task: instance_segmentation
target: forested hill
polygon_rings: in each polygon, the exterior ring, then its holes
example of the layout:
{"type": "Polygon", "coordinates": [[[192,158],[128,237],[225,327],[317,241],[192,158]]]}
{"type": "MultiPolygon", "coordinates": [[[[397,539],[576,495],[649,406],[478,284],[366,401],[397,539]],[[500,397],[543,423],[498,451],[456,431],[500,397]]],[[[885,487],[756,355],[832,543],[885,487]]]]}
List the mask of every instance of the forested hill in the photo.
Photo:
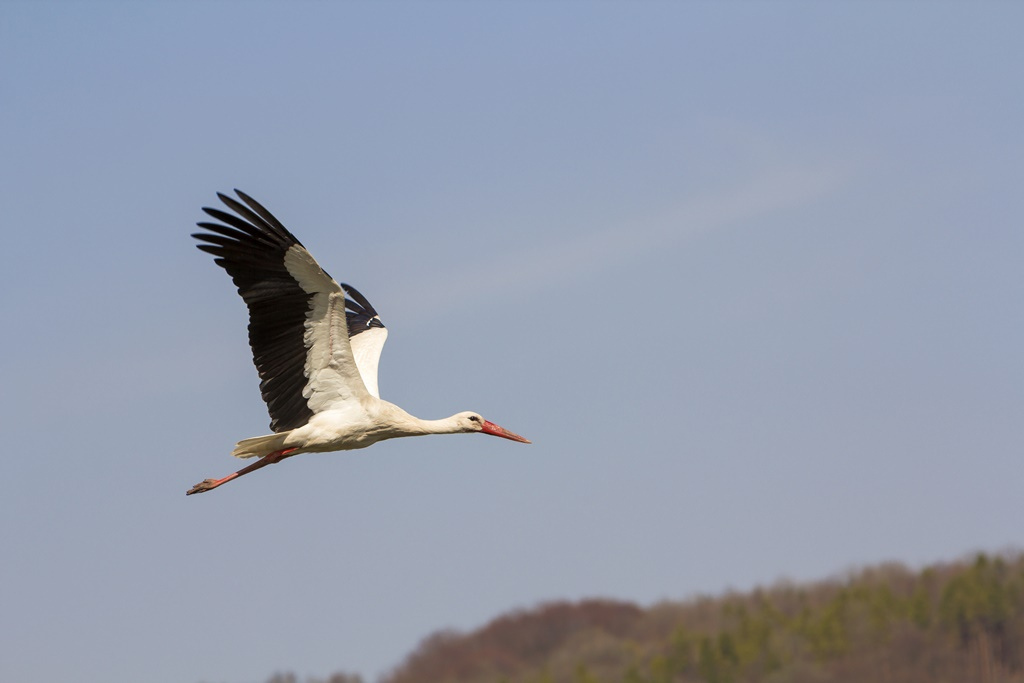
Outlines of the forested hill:
{"type": "MultiPolygon", "coordinates": [[[[470,634],[440,632],[426,639],[383,683],[785,683],[886,683],[1024,683],[1024,555],[978,556],[970,561],[937,565],[915,572],[893,563],[858,571],[845,578],[809,584],[780,584],[743,593],[663,603],[645,609],[629,603],[605,600],[547,604],[531,610],[506,614],[470,634]]],[[[358,678],[338,675],[336,681],[353,682],[358,678]]]]}

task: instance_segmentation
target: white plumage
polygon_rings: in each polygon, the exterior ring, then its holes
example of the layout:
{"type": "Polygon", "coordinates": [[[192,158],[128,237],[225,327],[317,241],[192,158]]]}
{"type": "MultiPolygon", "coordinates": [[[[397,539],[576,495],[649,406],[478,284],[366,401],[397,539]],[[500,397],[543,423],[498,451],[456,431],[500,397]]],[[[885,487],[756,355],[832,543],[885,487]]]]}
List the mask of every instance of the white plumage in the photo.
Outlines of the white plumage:
{"type": "Polygon", "coordinates": [[[380,354],[388,332],[368,300],[351,286],[340,284],[323,270],[302,244],[265,207],[236,189],[240,202],[223,194],[217,195],[234,214],[211,208],[202,209],[220,223],[201,222],[197,225],[209,232],[192,235],[203,243],[198,248],[217,257],[215,262],[229,272],[250,312],[249,339],[261,383],[261,391],[270,411],[273,434],[245,439],[237,444],[232,454],[244,458],[259,457],[258,462],[220,479],[207,479],[187,491],[189,495],[211,490],[235,478],[297,454],[363,448],[384,439],[415,435],[480,432],[526,443],[530,441],[484,419],[474,412],[463,412],[441,420],[422,420],[379,398],[377,377],[380,354]]]}

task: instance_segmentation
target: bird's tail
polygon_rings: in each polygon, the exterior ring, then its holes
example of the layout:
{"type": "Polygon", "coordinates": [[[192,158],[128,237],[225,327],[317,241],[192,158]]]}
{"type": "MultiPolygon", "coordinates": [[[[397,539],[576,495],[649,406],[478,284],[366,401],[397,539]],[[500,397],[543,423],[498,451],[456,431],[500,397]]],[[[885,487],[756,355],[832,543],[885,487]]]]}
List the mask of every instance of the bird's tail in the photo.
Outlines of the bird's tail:
{"type": "Polygon", "coordinates": [[[244,439],[237,443],[232,453],[233,456],[240,458],[261,457],[285,448],[284,441],[291,432],[280,433],[244,439]]]}

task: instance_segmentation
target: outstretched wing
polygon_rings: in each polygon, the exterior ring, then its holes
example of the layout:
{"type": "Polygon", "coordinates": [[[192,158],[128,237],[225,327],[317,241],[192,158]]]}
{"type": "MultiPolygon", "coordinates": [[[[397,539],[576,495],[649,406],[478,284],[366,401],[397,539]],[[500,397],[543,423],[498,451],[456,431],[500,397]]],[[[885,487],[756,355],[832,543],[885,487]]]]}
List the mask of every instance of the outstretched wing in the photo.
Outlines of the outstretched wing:
{"type": "Polygon", "coordinates": [[[359,400],[369,395],[360,374],[349,339],[345,295],[339,284],[321,268],[301,243],[264,207],[241,191],[235,190],[241,202],[218,192],[219,199],[237,215],[213,208],[203,208],[204,212],[221,223],[201,222],[196,225],[210,232],[193,234],[201,243],[198,248],[217,257],[214,261],[228,272],[249,310],[249,341],[261,381],[260,388],[271,417],[271,428],[275,433],[290,430],[306,424],[313,415],[351,400],[359,400]]]}
{"type": "Polygon", "coordinates": [[[376,311],[366,298],[352,286],[342,282],[341,286],[350,299],[346,299],[346,314],[348,331],[354,357],[363,382],[370,394],[378,398],[380,397],[378,386],[378,368],[380,355],[387,337],[388,332],[376,311]]]}

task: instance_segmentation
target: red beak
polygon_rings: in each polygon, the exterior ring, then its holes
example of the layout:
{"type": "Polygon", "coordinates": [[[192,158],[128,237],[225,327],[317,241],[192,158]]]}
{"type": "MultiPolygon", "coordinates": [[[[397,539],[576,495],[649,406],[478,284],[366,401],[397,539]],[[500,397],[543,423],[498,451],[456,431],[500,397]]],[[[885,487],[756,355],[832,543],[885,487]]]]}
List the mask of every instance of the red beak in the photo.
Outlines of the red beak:
{"type": "Polygon", "coordinates": [[[505,438],[515,441],[529,444],[531,441],[521,436],[484,419],[481,431],[484,433],[505,438]]]}

